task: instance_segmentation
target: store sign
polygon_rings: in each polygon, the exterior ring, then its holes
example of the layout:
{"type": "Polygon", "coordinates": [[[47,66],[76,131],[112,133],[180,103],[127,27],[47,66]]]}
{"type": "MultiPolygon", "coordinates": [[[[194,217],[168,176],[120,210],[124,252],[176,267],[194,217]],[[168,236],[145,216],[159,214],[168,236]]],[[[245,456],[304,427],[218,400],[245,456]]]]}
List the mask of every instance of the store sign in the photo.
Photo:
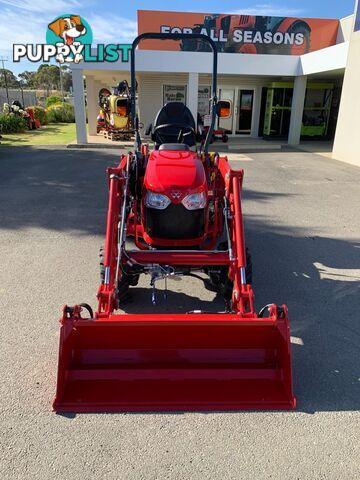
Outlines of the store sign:
{"type": "Polygon", "coordinates": [[[187,86],[185,85],[164,85],[163,88],[163,105],[170,102],[181,102],[185,104],[186,104],[186,94],[187,86]]]}
{"type": "MultiPolygon", "coordinates": [[[[300,55],[313,51],[335,45],[339,26],[339,20],[294,18],[281,17],[217,14],[200,14],[194,13],[149,11],[139,10],[138,15],[138,33],[152,32],[173,33],[199,33],[207,35],[216,43],[219,52],[230,53],[300,55]]],[[[180,41],[172,41],[150,40],[141,43],[139,48],[155,50],[210,51],[210,46],[201,40],[185,39],[180,41]]]]}
{"type": "Polygon", "coordinates": [[[201,117],[210,113],[210,101],[211,87],[209,86],[199,86],[198,91],[198,112],[201,117]]]}
{"type": "Polygon", "coordinates": [[[120,58],[122,62],[128,62],[132,45],[130,44],[98,44],[94,47],[92,47],[93,36],[91,27],[87,21],[79,15],[69,14],[63,14],[53,19],[48,25],[46,32],[46,43],[38,44],[13,44],[13,62],[19,62],[25,60],[32,62],[48,62],[55,60],[61,64],[68,63],[79,63],[83,61],[90,62],[117,62],[120,58]]]}

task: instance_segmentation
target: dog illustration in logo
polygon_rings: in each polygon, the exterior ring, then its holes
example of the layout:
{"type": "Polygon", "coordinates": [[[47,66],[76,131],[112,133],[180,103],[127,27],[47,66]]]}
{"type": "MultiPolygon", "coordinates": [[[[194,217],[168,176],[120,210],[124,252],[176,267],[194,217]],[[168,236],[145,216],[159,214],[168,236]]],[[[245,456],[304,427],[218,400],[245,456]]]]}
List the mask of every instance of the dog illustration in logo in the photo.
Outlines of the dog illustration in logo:
{"type": "MultiPolygon", "coordinates": [[[[74,40],[86,33],[86,27],[82,23],[80,16],[74,16],[60,18],[49,24],[48,27],[52,31],[63,40],[63,44],[69,46],[78,46],[82,44],[74,40]]],[[[65,61],[79,63],[82,59],[83,61],[83,57],[80,53],[76,53],[74,58],[70,57],[65,59],[63,54],[59,54],[56,58],[60,63],[64,63],[65,61]]],[[[61,43],[57,43],[56,46],[61,46],[61,43]]]]}

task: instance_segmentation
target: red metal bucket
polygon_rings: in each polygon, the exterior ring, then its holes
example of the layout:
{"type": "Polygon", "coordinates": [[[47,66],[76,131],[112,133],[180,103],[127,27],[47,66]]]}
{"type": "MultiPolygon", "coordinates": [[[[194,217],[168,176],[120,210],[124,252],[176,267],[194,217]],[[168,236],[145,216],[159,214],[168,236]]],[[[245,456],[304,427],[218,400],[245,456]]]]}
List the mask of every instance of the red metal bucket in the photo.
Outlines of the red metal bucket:
{"type": "Polygon", "coordinates": [[[65,319],[61,329],[57,393],[52,407],[59,412],[175,411],[205,411],[269,409],[291,409],[296,406],[292,388],[289,331],[287,317],[245,319],[233,314],[162,314],[158,315],[112,315],[107,319],[83,320],[65,319]]]}

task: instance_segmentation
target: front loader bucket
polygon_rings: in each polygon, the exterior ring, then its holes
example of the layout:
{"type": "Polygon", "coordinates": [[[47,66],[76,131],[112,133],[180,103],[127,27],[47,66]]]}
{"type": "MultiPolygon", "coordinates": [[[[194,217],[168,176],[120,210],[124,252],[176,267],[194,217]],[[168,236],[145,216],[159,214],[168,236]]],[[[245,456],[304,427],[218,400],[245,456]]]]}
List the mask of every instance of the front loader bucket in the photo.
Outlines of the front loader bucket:
{"type": "Polygon", "coordinates": [[[112,315],[107,319],[85,320],[65,319],[61,328],[58,380],[57,391],[53,406],[56,412],[110,412],[133,411],[206,411],[268,409],[290,409],[296,407],[292,389],[289,331],[286,315],[282,318],[244,319],[234,314],[162,314],[158,315],[112,315]]]}

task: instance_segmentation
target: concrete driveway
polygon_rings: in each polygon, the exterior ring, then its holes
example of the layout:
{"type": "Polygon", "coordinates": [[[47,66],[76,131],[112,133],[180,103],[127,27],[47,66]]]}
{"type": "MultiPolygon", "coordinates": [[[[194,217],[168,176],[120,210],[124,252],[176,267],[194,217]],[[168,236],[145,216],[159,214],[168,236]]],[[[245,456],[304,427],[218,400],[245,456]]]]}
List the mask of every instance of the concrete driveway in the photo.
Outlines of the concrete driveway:
{"type": "MultiPolygon", "coordinates": [[[[360,169],[306,152],[253,153],[248,156],[231,154],[233,165],[246,170],[244,200],[247,240],[253,255],[256,302],[258,308],[269,302],[286,302],[290,309],[295,389],[298,400],[298,411],[289,413],[272,412],[157,414],[97,414],[59,416],[51,412],[51,401],[54,393],[58,345],[58,320],[62,305],[87,301],[94,306],[98,280],[98,249],[103,241],[107,200],[106,165],[117,163],[117,151],[15,148],[0,148],[0,305],[1,311],[0,334],[0,426],[1,430],[0,479],[257,479],[327,479],[360,479],[360,294],[360,169]]],[[[201,282],[174,281],[170,307],[181,310],[210,304],[214,295],[203,290],[201,282]]],[[[133,293],[136,299],[151,308],[150,292],[146,278],[133,293]]],[[[136,309],[135,300],[130,309],[136,309]]]]}

